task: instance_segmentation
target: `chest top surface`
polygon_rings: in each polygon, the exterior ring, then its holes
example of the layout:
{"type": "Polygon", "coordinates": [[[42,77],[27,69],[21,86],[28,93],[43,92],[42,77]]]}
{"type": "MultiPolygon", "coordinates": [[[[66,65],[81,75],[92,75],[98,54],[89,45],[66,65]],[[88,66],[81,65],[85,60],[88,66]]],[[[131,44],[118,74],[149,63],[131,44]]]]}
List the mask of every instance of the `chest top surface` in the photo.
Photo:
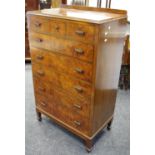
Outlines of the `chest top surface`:
{"type": "Polygon", "coordinates": [[[29,11],[28,14],[35,15],[45,16],[49,17],[53,17],[57,18],[73,20],[77,21],[81,21],[86,22],[100,24],[110,21],[125,18],[127,17],[126,14],[122,14],[114,12],[105,12],[107,11],[101,12],[97,11],[83,10],[74,9],[62,8],[51,8],[53,9],[48,9],[33,11],[29,11]]]}

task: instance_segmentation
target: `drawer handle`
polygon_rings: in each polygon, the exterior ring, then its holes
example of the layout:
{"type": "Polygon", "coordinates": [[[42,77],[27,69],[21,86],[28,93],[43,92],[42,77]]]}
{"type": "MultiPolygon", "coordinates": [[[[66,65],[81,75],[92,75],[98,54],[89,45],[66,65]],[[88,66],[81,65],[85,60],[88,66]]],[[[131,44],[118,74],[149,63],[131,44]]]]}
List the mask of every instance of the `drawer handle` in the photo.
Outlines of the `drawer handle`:
{"type": "Polygon", "coordinates": [[[78,121],[74,121],[74,125],[75,123],[78,127],[79,126],[82,124],[78,121]]]}
{"type": "Polygon", "coordinates": [[[78,73],[83,74],[84,72],[85,71],[79,68],[75,68],[75,71],[78,73]]]}
{"type": "Polygon", "coordinates": [[[47,104],[43,102],[40,102],[40,103],[42,106],[46,106],[47,104]]]}
{"type": "Polygon", "coordinates": [[[54,28],[58,31],[60,28],[61,27],[57,26],[54,28]]]}
{"type": "Polygon", "coordinates": [[[37,59],[40,60],[42,60],[44,57],[41,55],[37,55],[37,59]]]}
{"type": "Polygon", "coordinates": [[[77,35],[84,36],[85,34],[85,32],[80,30],[76,30],[75,32],[77,35]]]}
{"type": "Polygon", "coordinates": [[[75,48],[74,51],[79,54],[83,54],[85,52],[83,50],[79,48],[75,48]]]}
{"type": "Polygon", "coordinates": [[[45,88],[40,87],[38,88],[40,92],[41,91],[44,92],[45,90],[45,88]]]}
{"type": "Polygon", "coordinates": [[[82,107],[80,105],[76,104],[73,105],[73,106],[78,109],[82,109],[82,107]]]}
{"type": "Polygon", "coordinates": [[[42,41],[43,43],[43,39],[39,38],[37,39],[36,40],[36,41],[41,43],[42,41]]]}
{"type": "Polygon", "coordinates": [[[37,71],[37,74],[41,76],[44,76],[44,72],[42,71],[37,71]]]}
{"type": "Polygon", "coordinates": [[[38,27],[42,26],[41,25],[41,23],[39,22],[35,22],[35,26],[38,27]]]}
{"type": "Polygon", "coordinates": [[[75,86],[75,90],[81,93],[83,92],[83,89],[79,86],[75,86]]]}

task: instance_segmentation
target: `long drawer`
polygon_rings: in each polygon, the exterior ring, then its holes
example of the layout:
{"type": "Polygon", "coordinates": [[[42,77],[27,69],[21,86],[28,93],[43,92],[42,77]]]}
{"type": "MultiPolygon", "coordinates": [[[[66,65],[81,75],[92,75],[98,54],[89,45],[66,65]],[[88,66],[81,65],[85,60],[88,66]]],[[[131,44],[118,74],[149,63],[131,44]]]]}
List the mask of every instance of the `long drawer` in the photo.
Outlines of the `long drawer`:
{"type": "Polygon", "coordinates": [[[66,123],[76,129],[83,132],[83,133],[88,134],[89,132],[90,127],[89,126],[89,119],[87,118],[82,117],[82,116],[75,113],[71,113],[69,109],[64,107],[65,106],[57,105],[54,108],[54,116],[61,120],[62,121],[66,123]]]}
{"type": "Polygon", "coordinates": [[[90,44],[87,44],[71,40],[63,39],[64,38],[59,38],[52,36],[36,33],[30,33],[29,37],[30,39],[30,46],[35,47],[41,48],[43,49],[50,50],[54,52],[59,53],[66,55],[75,57],[76,58],[90,62],[94,61],[93,60],[94,46],[90,44]]]}
{"type": "Polygon", "coordinates": [[[43,50],[32,48],[31,49],[31,53],[32,61],[33,63],[37,63],[41,65],[41,66],[45,66],[49,67],[53,72],[54,70],[60,73],[64,73],[72,76],[78,78],[76,79],[81,79],[86,81],[88,82],[92,82],[92,64],[90,63],[84,62],[77,59],[68,57],[63,55],[54,53],[55,52],[50,52],[43,50]]]}
{"type": "Polygon", "coordinates": [[[35,96],[36,106],[51,114],[53,114],[53,110],[52,108],[53,106],[52,107],[53,101],[54,100],[50,97],[51,98],[47,98],[47,95],[45,96],[35,92],[35,96]]]}
{"type": "Polygon", "coordinates": [[[91,101],[92,87],[90,83],[80,80],[79,80],[70,76],[63,74],[60,73],[56,71],[52,68],[46,67],[42,65],[34,64],[34,62],[32,66],[34,79],[38,79],[41,82],[50,82],[52,87],[55,88],[57,87],[67,91],[69,93],[74,96],[78,98],[80,98],[86,101],[91,101]]]}

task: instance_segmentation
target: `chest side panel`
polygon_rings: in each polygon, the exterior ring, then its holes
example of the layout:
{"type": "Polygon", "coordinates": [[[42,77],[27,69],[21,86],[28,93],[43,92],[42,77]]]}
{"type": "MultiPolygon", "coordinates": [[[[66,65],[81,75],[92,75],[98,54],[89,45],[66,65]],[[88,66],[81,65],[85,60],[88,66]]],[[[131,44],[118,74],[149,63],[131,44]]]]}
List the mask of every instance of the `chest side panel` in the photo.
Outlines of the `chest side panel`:
{"type": "Polygon", "coordinates": [[[122,24],[121,20],[111,22],[100,25],[98,42],[96,60],[96,66],[95,89],[94,99],[93,120],[93,133],[97,132],[101,128],[113,117],[114,110],[118,85],[119,78],[122,59],[123,50],[125,34],[126,32],[126,25],[122,24]]]}

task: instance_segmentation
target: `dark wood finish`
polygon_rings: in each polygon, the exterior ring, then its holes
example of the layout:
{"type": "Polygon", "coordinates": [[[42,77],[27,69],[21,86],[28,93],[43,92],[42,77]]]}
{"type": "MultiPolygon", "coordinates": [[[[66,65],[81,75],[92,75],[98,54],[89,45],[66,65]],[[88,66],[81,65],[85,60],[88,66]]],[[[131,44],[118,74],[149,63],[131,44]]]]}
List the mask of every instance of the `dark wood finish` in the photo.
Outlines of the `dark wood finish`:
{"type": "Polygon", "coordinates": [[[88,153],[92,151],[93,147],[93,139],[89,140],[89,139],[85,141],[85,143],[86,149],[88,153]]]}
{"type": "MultiPolygon", "coordinates": [[[[25,61],[27,62],[31,60],[30,53],[29,43],[28,38],[28,34],[27,30],[28,32],[27,27],[27,20],[25,17],[25,61]]],[[[25,14],[27,11],[38,10],[39,6],[39,0],[25,0],[25,14]]]]}
{"type": "Polygon", "coordinates": [[[105,9],[95,9],[86,7],[85,10],[91,10],[91,13],[87,11],[87,16],[81,18],[77,18],[76,14],[79,15],[80,13],[84,14],[84,7],[78,9],[80,10],[72,10],[78,7],[71,7],[65,6],[68,8],[49,10],[46,15],[45,12],[38,11],[30,12],[28,14],[30,47],[31,51],[33,76],[36,105],[37,110],[42,113],[51,118],[59,124],[85,140],[86,149],[88,152],[92,150],[93,142],[93,138],[106,127],[110,129],[112,122],[114,112],[117,90],[119,76],[125,35],[126,23],[121,21],[126,21],[126,11],[122,11],[105,9]],[[105,19],[101,16],[102,20],[95,19],[93,20],[88,14],[94,13],[100,15],[105,15],[105,19]],[[36,20],[41,22],[42,28],[36,28],[34,24],[36,20]],[[69,17],[68,12],[72,13],[73,12],[76,17],[69,17]],[[106,15],[109,16],[108,21],[106,15]]]}
{"type": "Polygon", "coordinates": [[[112,118],[110,122],[109,122],[107,126],[107,130],[111,130],[111,127],[113,120],[112,118]]]}
{"type": "Polygon", "coordinates": [[[41,113],[42,112],[39,112],[36,108],[36,112],[38,121],[41,121],[42,120],[41,113]]]}

